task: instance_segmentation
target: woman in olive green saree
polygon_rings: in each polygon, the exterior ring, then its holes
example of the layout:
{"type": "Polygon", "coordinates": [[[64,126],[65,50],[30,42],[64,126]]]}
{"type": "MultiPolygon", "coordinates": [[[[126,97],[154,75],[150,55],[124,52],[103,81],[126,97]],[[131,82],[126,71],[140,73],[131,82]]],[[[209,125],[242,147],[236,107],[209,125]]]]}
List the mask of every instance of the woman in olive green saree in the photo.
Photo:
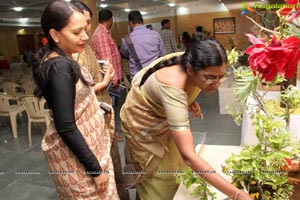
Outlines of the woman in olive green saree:
{"type": "MultiPolygon", "coordinates": [[[[121,114],[122,128],[126,137],[126,144],[125,155],[126,163],[124,172],[126,178],[126,183],[128,187],[136,186],[139,199],[147,200],[145,199],[165,200],[172,199],[176,192],[178,185],[175,180],[174,174],[178,172],[186,164],[196,171],[207,171],[211,170],[211,166],[195,153],[188,112],[192,112],[195,117],[203,118],[199,104],[195,100],[200,91],[207,92],[213,92],[219,87],[221,78],[225,75],[226,71],[227,58],[224,49],[218,41],[210,39],[192,43],[189,49],[182,53],[174,53],[158,59],[135,75],[133,79],[131,89],[121,110],[121,114]]],[[[250,196],[234,187],[222,177],[216,174],[202,174],[199,175],[222,192],[232,198],[250,200],[250,196]]]]}

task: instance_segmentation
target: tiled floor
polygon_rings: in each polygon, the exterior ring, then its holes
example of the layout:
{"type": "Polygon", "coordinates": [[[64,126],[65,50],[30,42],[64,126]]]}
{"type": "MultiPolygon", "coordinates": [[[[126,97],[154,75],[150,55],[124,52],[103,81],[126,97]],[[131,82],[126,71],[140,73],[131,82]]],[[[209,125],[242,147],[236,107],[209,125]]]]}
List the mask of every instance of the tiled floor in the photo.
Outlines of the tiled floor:
{"type": "MultiPolygon", "coordinates": [[[[0,117],[0,199],[9,200],[53,200],[57,198],[52,180],[48,172],[47,163],[41,151],[40,144],[44,128],[42,124],[33,127],[32,135],[33,143],[31,147],[28,146],[27,135],[27,122],[25,114],[23,117],[18,120],[18,133],[19,137],[15,139],[12,138],[12,134],[9,123],[9,119],[4,117],[0,117]],[[34,171],[38,174],[16,174],[19,173],[26,172],[26,170],[34,171]]],[[[194,132],[207,132],[205,144],[234,145],[240,145],[241,128],[236,126],[230,116],[219,114],[218,98],[218,93],[216,92],[210,95],[202,94],[197,98],[200,104],[204,115],[204,120],[196,119],[191,118],[192,126],[194,132]]],[[[121,154],[123,156],[124,142],[120,142],[119,145],[121,154]]],[[[131,196],[134,200],[134,192],[131,191],[131,196]]],[[[195,139],[197,144],[199,140],[195,139]]]]}

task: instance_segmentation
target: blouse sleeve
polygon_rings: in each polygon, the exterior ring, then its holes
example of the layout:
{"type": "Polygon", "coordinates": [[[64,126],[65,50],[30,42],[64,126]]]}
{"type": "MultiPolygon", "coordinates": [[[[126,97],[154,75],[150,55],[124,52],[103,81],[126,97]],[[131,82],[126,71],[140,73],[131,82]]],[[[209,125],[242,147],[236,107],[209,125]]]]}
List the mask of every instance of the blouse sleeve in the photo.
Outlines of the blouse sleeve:
{"type": "Polygon", "coordinates": [[[164,111],[163,116],[167,118],[170,130],[180,131],[181,130],[190,130],[190,125],[188,111],[188,97],[186,93],[182,90],[178,88],[171,86],[165,85],[158,82],[155,77],[155,74],[152,74],[145,83],[144,87],[146,98],[152,99],[151,102],[162,108],[164,111]]]}
{"type": "Polygon", "coordinates": [[[73,71],[70,63],[66,63],[68,62],[61,60],[53,64],[54,66],[50,67],[49,75],[49,79],[47,85],[47,89],[48,97],[50,98],[51,106],[53,113],[53,117],[56,129],[58,133],[66,144],[84,166],[91,175],[95,177],[99,175],[102,170],[100,165],[97,159],[86,143],[82,135],[78,129],[75,122],[74,110],[76,90],[76,80],[72,75],[73,71]]]}
{"type": "Polygon", "coordinates": [[[185,92],[176,88],[174,88],[166,86],[162,86],[160,93],[161,93],[162,100],[162,104],[166,113],[166,115],[170,128],[170,130],[179,131],[184,130],[188,130],[190,129],[190,125],[188,113],[188,105],[187,96],[185,92]]]}

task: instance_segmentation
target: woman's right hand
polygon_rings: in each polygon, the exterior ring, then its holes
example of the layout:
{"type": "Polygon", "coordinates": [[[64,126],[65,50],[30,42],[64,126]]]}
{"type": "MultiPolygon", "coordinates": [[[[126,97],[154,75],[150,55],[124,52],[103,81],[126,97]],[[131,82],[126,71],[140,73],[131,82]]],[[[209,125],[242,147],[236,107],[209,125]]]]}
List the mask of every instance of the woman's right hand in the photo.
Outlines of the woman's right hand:
{"type": "Polygon", "coordinates": [[[102,173],[98,176],[93,178],[96,185],[97,193],[100,194],[104,192],[107,188],[108,186],[109,174],[107,173],[102,173]]]}

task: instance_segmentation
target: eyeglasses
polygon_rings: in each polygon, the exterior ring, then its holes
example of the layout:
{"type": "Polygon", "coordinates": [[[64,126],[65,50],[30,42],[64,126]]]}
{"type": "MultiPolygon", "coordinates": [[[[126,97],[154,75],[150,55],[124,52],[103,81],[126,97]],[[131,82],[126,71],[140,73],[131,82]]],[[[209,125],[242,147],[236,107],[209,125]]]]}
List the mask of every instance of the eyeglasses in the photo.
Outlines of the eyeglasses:
{"type": "Polygon", "coordinates": [[[202,78],[202,79],[206,81],[207,84],[217,83],[217,82],[219,83],[225,80],[225,76],[224,78],[225,75],[219,76],[209,75],[198,73],[202,78]]]}

